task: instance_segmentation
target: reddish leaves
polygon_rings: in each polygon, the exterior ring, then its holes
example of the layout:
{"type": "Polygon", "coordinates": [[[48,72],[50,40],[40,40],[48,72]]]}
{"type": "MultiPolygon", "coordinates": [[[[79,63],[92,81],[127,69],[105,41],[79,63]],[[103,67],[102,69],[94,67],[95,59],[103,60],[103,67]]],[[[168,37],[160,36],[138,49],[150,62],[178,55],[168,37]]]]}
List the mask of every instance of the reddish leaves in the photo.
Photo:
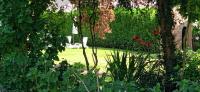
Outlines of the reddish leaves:
{"type": "MultiPolygon", "coordinates": [[[[135,41],[141,45],[147,47],[151,47],[152,46],[152,42],[146,42],[137,35],[134,35],[132,38],[133,41],[135,41]]],[[[156,27],[152,33],[154,36],[160,35],[160,27],[156,27]]]]}
{"type": "Polygon", "coordinates": [[[131,38],[136,41],[140,39],[140,37],[136,35],[131,38]]]}
{"type": "Polygon", "coordinates": [[[147,47],[151,47],[152,45],[152,43],[150,42],[146,42],[145,45],[147,47]]]}
{"type": "Polygon", "coordinates": [[[158,27],[151,33],[156,36],[156,35],[160,35],[160,28],[158,27]]]}
{"type": "MultiPolygon", "coordinates": [[[[103,39],[104,37],[105,39],[105,34],[107,33],[111,33],[112,30],[111,29],[109,25],[111,22],[115,20],[115,14],[113,9],[112,8],[112,0],[97,0],[99,1],[98,8],[99,8],[98,11],[98,19],[94,25],[94,30],[93,30],[97,35],[98,33],[99,37],[103,39]]],[[[81,19],[83,24],[89,23],[90,16],[88,14],[87,10],[83,10],[82,13],[82,19],[81,19]]],[[[70,0],[71,3],[76,5],[77,6],[78,6],[78,2],[80,1],[81,4],[83,1],[85,2],[89,2],[90,0],[70,0]]]]}
{"type": "Polygon", "coordinates": [[[160,31],[159,30],[155,30],[154,32],[153,30],[153,35],[160,35],[160,31]]]}
{"type": "Polygon", "coordinates": [[[115,16],[114,12],[112,8],[110,8],[111,4],[111,1],[113,0],[100,0],[99,11],[99,18],[96,23],[95,26],[94,32],[99,34],[99,37],[103,38],[105,37],[105,33],[111,33],[111,29],[109,25],[111,22],[115,20],[115,16]]]}
{"type": "Polygon", "coordinates": [[[138,36],[136,35],[132,37],[132,40],[137,42],[141,45],[147,47],[151,47],[152,45],[152,43],[150,42],[146,42],[138,36]]]}

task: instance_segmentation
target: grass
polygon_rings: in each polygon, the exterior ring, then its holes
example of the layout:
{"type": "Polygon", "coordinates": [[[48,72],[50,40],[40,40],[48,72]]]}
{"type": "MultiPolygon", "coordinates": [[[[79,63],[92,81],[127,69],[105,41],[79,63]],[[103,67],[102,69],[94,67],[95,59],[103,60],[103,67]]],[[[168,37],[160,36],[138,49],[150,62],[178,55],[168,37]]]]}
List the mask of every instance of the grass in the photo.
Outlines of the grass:
{"type": "MultiPolygon", "coordinates": [[[[68,61],[68,63],[72,64],[77,63],[79,63],[80,61],[80,63],[85,65],[85,61],[84,57],[82,53],[82,49],[68,49],[68,48],[63,52],[59,53],[59,59],[62,60],[64,59],[68,61]]],[[[111,55],[111,54],[114,50],[115,49],[102,48],[98,48],[98,52],[97,53],[99,62],[97,67],[100,68],[105,68],[107,63],[106,62],[106,57],[111,55]]],[[[87,48],[86,51],[91,68],[94,64],[92,57],[92,50],[91,48],[87,48]]]]}
{"type": "MultiPolygon", "coordinates": [[[[60,61],[65,60],[67,60],[69,64],[80,63],[85,65],[85,59],[82,53],[82,49],[70,49],[66,48],[65,51],[62,52],[58,54],[60,61]]],[[[116,51],[116,49],[104,48],[98,48],[98,54],[97,52],[98,60],[99,60],[97,68],[101,68],[99,69],[105,71],[107,63],[106,60],[107,57],[111,57],[111,53],[113,53],[113,51],[116,51]]],[[[91,67],[93,67],[94,64],[92,56],[92,50],[91,48],[87,48],[86,50],[86,54],[87,54],[90,66],[91,67]]],[[[151,54],[151,55],[154,59],[156,56],[156,54],[151,54]]],[[[126,50],[119,50],[117,51],[121,51],[120,52],[120,54],[122,54],[121,52],[124,51],[126,50]]],[[[58,63],[57,61],[56,63],[58,63]]]]}

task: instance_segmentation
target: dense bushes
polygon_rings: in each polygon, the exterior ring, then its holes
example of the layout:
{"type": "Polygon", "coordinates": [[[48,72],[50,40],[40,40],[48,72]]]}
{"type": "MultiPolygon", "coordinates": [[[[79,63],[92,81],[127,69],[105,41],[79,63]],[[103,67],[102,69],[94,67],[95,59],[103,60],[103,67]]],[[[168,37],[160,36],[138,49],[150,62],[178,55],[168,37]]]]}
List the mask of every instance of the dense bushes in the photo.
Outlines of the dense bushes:
{"type": "MultiPolygon", "coordinates": [[[[147,41],[153,41],[154,39],[153,35],[152,34],[153,31],[157,25],[156,15],[156,10],[152,8],[148,9],[133,9],[132,11],[121,8],[117,8],[116,10],[115,8],[115,17],[116,15],[115,21],[114,21],[110,24],[112,31],[112,33],[106,35],[106,39],[102,39],[98,38],[96,42],[97,46],[100,47],[119,48],[136,48],[137,46],[132,47],[134,46],[132,45],[138,45],[132,41],[132,37],[133,35],[137,35],[147,41]]],[[[70,14],[68,14],[68,22],[71,24],[68,24],[67,34],[70,35],[71,35],[72,26],[71,25],[72,20],[70,14]]],[[[84,36],[86,36],[90,37],[89,29],[88,31],[87,28],[84,28],[84,36]]],[[[80,42],[78,37],[76,37],[76,41],[74,42],[80,42]]],[[[91,45],[91,39],[89,39],[88,44],[89,45],[91,45]]]]}
{"type": "MultiPolygon", "coordinates": [[[[118,91],[123,92],[159,92],[163,89],[163,85],[162,81],[166,79],[161,77],[164,75],[158,70],[164,71],[163,67],[158,67],[162,62],[161,58],[149,58],[150,54],[143,53],[139,52],[129,57],[129,62],[126,61],[128,54],[123,54],[120,60],[120,54],[113,55],[113,58],[108,61],[109,65],[108,72],[101,74],[97,71],[88,71],[82,72],[83,68],[77,68],[83,66],[69,65],[66,60],[58,64],[54,64],[54,60],[58,60],[58,53],[64,50],[66,45],[66,31],[71,32],[72,21],[69,13],[66,15],[62,12],[55,13],[47,10],[51,1],[47,0],[39,2],[34,0],[26,1],[15,0],[11,2],[1,0],[4,3],[0,3],[0,18],[2,22],[0,26],[0,87],[0,91],[17,92],[74,92],[114,92],[118,91]],[[151,65],[152,61],[157,61],[151,65]]],[[[155,17],[155,9],[135,9],[131,11],[120,9],[116,9],[116,21],[111,24],[113,30],[113,34],[107,34],[107,39],[103,40],[98,39],[97,45],[103,47],[128,48],[136,48],[136,46],[140,44],[131,41],[132,36],[135,35],[143,40],[138,41],[158,42],[153,39],[158,38],[153,36],[152,31],[157,25],[155,17]]],[[[183,71],[179,72],[184,74],[181,79],[185,79],[189,80],[178,83],[177,90],[184,91],[186,90],[193,91],[199,90],[198,81],[199,83],[199,52],[195,53],[195,55],[190,55],[186,53],[187,58],[183,57],[179,61],[184,61],[185,65],[182,65],[183,71]]],[[[83,28],[85,34],[89,35],[87,27],[83,28]]],[[[179,79],[179,75],[175,78],[179,79]]]]}
{"type": "Polygon", "coordinates": [[[189,51],[187,52],[185,58],[186,56],[185,60],[184,67],[183,70],[184,68],[183,78],[189,80],[193,81],[197,81],[200,82],[200,50],[199,50],[195,52],[191,51],[189,51]]]}
{"type": "Polygon", "coordinates": [[[50,72],[53,66],[52,65],[54,60],[59,60],[57,55],[59,51],[64,51],[66,42],[65,33],[62,29],[66,29],[64,25],[65,24],[65,17],[63,12],[55,13],[47,10],[47,9],[51,3],[51,0],[40,1],[40,2],[34,0],[24,1],[16,0],[11,2],[7,1],[1,1],[0,6],[0,19],[1,23],[0,28],[0,73],[0,91],[5,88],[9,92],[34,92],[39,89],[46,90],[46,89],[54,86],[55,81],[50,82],[47,80],[54,80],[55,76],[59,75],[58,72],[50,72]]]}
{"type": "MultiPolygon", "coordinates": [[[[118,54],[117,53],[113,54],[113,59],[108,61],[109,65],[107,73],[101,73],[97,70],[92,72],[85,72],[84,66],[79,64],[69,65],[66,60],[59,64],[55,65],[52,60],[46,60],[45,57],[41,57],[33,66],[33,62],[23,53],[13,53],[5,56],[7,57],[5,59],[4,57],[0,63],[0,91],[2,90],[10,92],[119,92],[117,91],[126,92],[162,92],[163,88],[162,79],[156,79],[164,75],[156,69],[160,69],[162,72],[162,68],[157,63],[153,62],[150,56],[143,55],[146,53],[139,53],[142,55],[135,54],[137,55],[130,57],[136,61],[129,60],[127,56],[131,54],[118,54]],[[147,68],[150,66],[152,68],[147,68]],[[142,66],[147,65],[144,67],[142,66]],[[124,59],[127,58],[127,60],[124,59]]],[[[181,81],[177,81],[177,89],[173,92],[183,92],[187,91],[192,92],[198,92],[200,88],[199,83],[199,64],[200,60],[199,56],[199,52],[188,52],[189,56],[186,60],[191,59],[186,63],[184,71],[184,75],[181,81]]]]}
{"type": "Polygon", "coordinates": [[[193,31],[193,49],[196,50],[200,49],[200,29],[196,27],[195,27],[193,31]]]}
{"type": "Polygon", "coordinates": [[[106,35],[106,39],[102,40],[99,40],[98,46],[114,48],[137,48],[132,46],[135,44],[132,40],[132,36],[134,35],[138,35],[139,36],[145,40],[147,41],[151,41],[153,38],[151,33],[156,26],[157,26],[155,16],[155,10],[153,9],[134,9],[132,12],[130,11],[125,10],[121,9],[116,9],[115,12],[116,16],[116,20],[112,23],[110,25],[112,29],[112,33],[106,35]]]}
{"type": "MultiPolygon", "coordinates": [[[[31,65],[30,61],[25,60],[21,61],[17,61],[7,60],[5,62],[1,62],[1,68],[0,75],[1,73],[0,80],[0,91],[5,90],[2,92],[104,92],[123,91],[127,90],[129,92],[136,91],[134,92],[139,92],[142,88],[137,85],[133,82],[134,83],[127,83],[123,81],[113,81],[107,82],[105,81],[106,76],[104,75],[103,74],[100,78],[100,74],[98,77],[95,73],[90,72],[86,74],[82,74],[81,68],[77,68],[77,65],[71,66],[67,64],[67,63],[55,66],[52,62],[53,61],[44,61],[36,62],[38,63],[34,66],[31,65]],[[60,68],[64,68],[65,70],[60,69],[60,68]],[[27,67],[30,66],[32,67],[27,67]],[[66,67],[61,67],[64,66],[66,67]]],[[[143,90],[145,90],[144,87],[143,90]]]]}
{"type": "Polygon", "coordinates": [[[177,83],[179,85],[176,85],[180,88],[176,90],[173,92],[199,92],[200,90],[200,84],[199,86],[200,83],[188,80],[183,80],[177,83]]]}

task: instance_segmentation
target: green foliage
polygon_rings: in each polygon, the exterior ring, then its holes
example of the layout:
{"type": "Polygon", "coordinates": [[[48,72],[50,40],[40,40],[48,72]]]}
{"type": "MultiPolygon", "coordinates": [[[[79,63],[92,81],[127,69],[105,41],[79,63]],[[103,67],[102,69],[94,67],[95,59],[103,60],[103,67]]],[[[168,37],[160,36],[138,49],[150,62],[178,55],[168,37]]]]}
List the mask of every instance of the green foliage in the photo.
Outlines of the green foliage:
{"type": "Polygon", "coordinates": [[[155,10],[153,9],[133,9],[132,13],[131,11],[130,11],[119,8],[115,10],[116,18],[116,20],[112,23],[110,24],[112,31],[112,33],[106,35],[106,39],[102,41],[101,46],[104,46],[112,48],[112,47],[117,48],[133,48],[137,49],[137,47],[141,47],[132,41],[132,37],[133,35],[137,35],[141,37],[142,39],[146,41],[150,41],[154,39],[154,36],[150,33],[152,33],[155,27],[157,27],[157,24],[155,16],[155,10]]]}
{"type": "Polygon", "coordinates": [[[200,39],[200,29],[196,27],[193,29],[193,48],[196,52],[196,50],[200,49],[200,41],[199,43],[200,39]]]}
{"type": "MultiPolygon", "coordinates": [[[[158,84],[155,86],[151,88],[144,86],[138,85],[138,83],[133,81],[128,82],[123,79],[122,81],[116,80],[106,81],[106,78],[109,78],[109,74],[104,75],[100,76],[101,75],[96,75],[96,73],[89,72],[86,74],[82,74],[82,65],[78,64],[72,66],[68,64],[65,60],[58,65],[54,65],[52,61],[46,61],[45,58],[41,59],[33,66],[31,61],[29,61],[28,57],[22,53],[13,53],[11,54],[6,55],[7,58],[3,58],[3,60],[0,64],[1,69],[0,72],[0,81],[1,91],[2,87],[5,91],[12,92],[89,92],[116,92],[120,91],[125,92],[123,91],[130,92],[162,92],[162,86],[158,84]]],[[[187,91],[192,92],[198,92],[199,88],[199,83],[186,80],[184,80],[177,83],[179,88],[174,92],[183,92],[187,91]]],[[[123,65],[121,61],[120,64],[125,67],[125,61],[124,59],[123,61],[123,65]]],[[[146,74],[147,79],[152,80],[150,79],[157,80],[154,78],[149,78],[146,74]]],[[[126,56],[124,52],[122,55],[125,60],[126,56]]],[[[121,70],[117,69],[123,73],[125,69],[121,70]]],[[[151,81],[151,85],[153,85],[152,83],[151,81]]],[[[138,68],[137,67],[136,72],[138,68]]],[[[143,83],[147,83],[147,81],[146,82],[143,83]]],[[[200,57],[195,57],[198,58],[200,57]]],[[[129,69],[128,67],[127,70],[129,69]]]]}
{"type": "Polygon", "coordinates": [[[128,73],[127,74],[128,69],[127,71],[127,64],[126,66],[127,60],[127,53],[123,53],[122,57],[120,57],[120,55],[118,51],[116,53],[115,51],[113,55],[112,53],[112,57],[113,61],[109,58],[106,59],[108,60],[106,60],[109,66],[108,71],[110,71],[112,76],[113,76],[114,80],[121,80],[119,81],[125,80],[129,80],[124,78],[126,78],[128,73]]]}
{"type": "Polygon", "coordinates": [[[4,57],[0,63],[1,64],[0,79],[0,85],[3,85],[3,88],[10,92],[32,92],[36,91],[39,92],[48,91],[52,92],[54,90],[58,90],[58,87],[61,86],[56,84],[59,83],[59,77],[58,77],[61,73],[61,71],[59,71],[55,72],[55,68],[53,66],[53,61],[48,61],[42,58],[33,65],[33,62],[28,59],[28,57],[22,53],[14,53],[7,55],[5,59],[4,57]]]}
{"type": "Polygon", "coordinates": [[[1,89],[3,89],[7,92],[89,92],[103,92],[124,91],[130,92],[134,91],[139,92],[139,90],[144,90],[144,88],[141,88],[133,83],[126,83],[122,81],[118,81],[106,82],[104,78],[109,76],[102,75],[102,77],[96,75],[95,73],[89,72],[86,74],[82,74],[82,68],[76,68],[83,66],[79,64],[71,66],[65,61],[61,62],[59,65],[55,65],[54,66],[53,61],[43,61],[42,59],[35,64],[35,66],[31,65],[31,62],[27,60],[27,57],[21,54],[19,54],[13,53],[10,57],[5,59],[3,63],[1,61],[0,82],[1,89]]]}
{"type": "Polygon", "coordinates": [[[110,72],[113,79],[113,80],[117,81],[118,80],[120,81],[133,82],[133,81],[141,85],[145,86],[149,86],[156,85],[157,82],[161,82],[162,74],[159,69],[160,69],[160,66],[156,60],[155,61],[151,61],[152,57],[151,58],[150,54],[141,53],[127,54],[127,51],[126,53],[122,53],[122,55],[121,56],[119,52],[114,52],[114,54],[112,54],[112,58],[107,58],[108,68],[107,68],[109,72],[110,72]]]}
{"type": "Polygon", "coordinates": [[[178,87],[180,88],[172,92],[199,92],[200,88],[199,83],[187,80],[183,80],[179,82],[178,83],[178,87]]]}
{"type": "Polygon", "coordinates": [[[184,73],[183,78],[188,80],[195,81],[200,81],[200,67],[199,69],[200,63],[200,50],[196,51],[198,52],[188,51],[187,53],[185,57],[186,57],[186,61],[184,65],[185,65],[184,68],[184,73]]]}
{"type": "MultiPolygon", "coordinates": [[[[72,21],[68,14],[65,14],[60,11],[56,14],[53,10],[48,12],[47,8],[51,5],[53,0],[0,0],[0,22],[1,20],[0,30],[0,88],[9,92],[100,92],[98,91],[107,92],[125,91],[128,92],[143,92],[149,90],[148,86],[157,85],[149,91],[155,92],[159,92],[163,85],[158,85],[157,82],[161,83],[163,73],[161,72],[163,68],[160,67],[160,60],[152,61],[149,54],[141,53],[132,54],[122,53],[122,58],[118,52],[113,54],[111,59],[107,60],[109,65],[108,72],[109,70],[113,79],[107,83],[106,78],[110,78],[109,74],[100,76],[93,72],[88,72],[87,74],[83,74],[81,65],[70,66],[65,60],[58,65],[54,65],[54,60],[58,60],[58,53],[64,50],[67,32],[71,33],[72,21]]],[[[110,24],[114,33],[106,35],[107,39],[103,40],[98,39],[97,44],[99,46],[105,47],[126,48],[136,48],[138,45],[131,41],[132,35],[138,35],[146,41],[154,41],[155,37],[152,36],[152,31],[157,25],[155,14],[155,9],[134,9],[130,11],[119,8],[115,10],[117,20],[110,24]]],[[[200,72],[199,71],[200,60],[199,51],[186,54],[191,58],[186,58],[187,61],[184,67],[184,79],[195,81],[199,81],[200,72]]],[[[181,8],[187,16],[189,16],[191,21],[197,20],[199,15],[199,10],[198,6],[200,6],[198,0],[192,2],[191,0],[186,2],[186,6],[181,8]]],[[[179,89],[176,91],[199,91],[199,87],[197,82],[183,81],[178,84],[179,89]]],[[[85,35],[90,37],[88,32],[88,28],[83,28],[85,35]]],[[[88,44],[91,44],[90,39],[88,44]]]]}
{"type": "Polygon", "coordinates": [[[196,20],[200,20],[200,11],[199,13],[200,9],[200,0],[181,0],[177,1],[179,2],[181,8],[180,9],[182,15],[189,18],[189,21],[195,22],[196,20]]]}
{"type": "Polygon", "coordinates": [[[114,81],[110,83],[106,83],[103,87],[102,92],[120,92],[118,91],[122,92],[126,92],[124,91],[129,92],[134,92],[132,91],[137,92],[145,92],[145,88],[143,88],[137,85],[133,82],[128,83],[123,81],[114,81]]]}
{"type": "Polygon", "coordinates": [[[151,89],[150,88],[151,92],[162,92],[161,89],[161,88],[160,84],[157,84],[156,86],[151,89]]]}
{"type": "MultiPolygon", "coordinates": [[[[111,23],[110,24],[112,31],[112,33],[108,34],[106,34],[106,39],[102,39],[104,40],[97,38],[96,41],[96,45],[99,47],[118,48],[125,48],[134,49],[138,49],[138,47],[142,47],[136,43],[132,41],[132,37],[133,35],[137,35],[144,39],[146,41],[154,41],[155,39],[154,35],[152,33],[157,25],[157,20],[155,14],[156,14],[156,10],[152,8],[150,9],[134,9],[131,11],[121,8],[117,8],[115,11],[115,17],[116,15],[115,21],[114,21],[111,23]]],[[[88,28],[83,28],[83,35],[89,37],[88,41],[88,45],[91,46],[92,44],[90,33],[88,28]]],[[[67,35],[71,35],[72,25],[70,29],[70,27],[68,27],[67,31],[67,35]]],[[[76,34],[75,37],[75,42],[80,42],[79,38],[76,34]]],[[[67,21],[68,20],[72,22],[71,20],[70,20],[73,15],[68,17],[67,21]]],[[[71,22],[68,26],[73,24],[71,22]]]]}
{"type": "Polygon", "coordinates": [[[178,5],[179,7],[180,5],[180,12],[184,17],[189,19],[189,22],[195,22],[200,20],[200,12],[199,14],[200,8],[200,0],[172,0],[173,6],[173,7],[178,5]]]}
{"type": "Polygon", "coordinates": [[[48,58],[46,59],[52,60],[50,59],[58,60],[57,54],[59,49],[59,51],[65,50],[64,49],[64,45],[65,47],[66,40],[64,32],[66,28],[64,24],[66,24],[64,14],[61,12],[57,13],[53,13],[53,11],[48,11],[46,10],[51,3],[50,0],[42,1],[28,1],[26,0],[22,1],[16,0],[12,2],[4,1],[2,1],[0,9],[1,13],[0,14],[0,18],[2,22],[2,26],[0,28],[0,37],[1,35],[0,42],[0,49],[2,49],[0,52],[0,57],[4,57],[5,54],[9,54],[11,52],[23,52],[27,54],[31,59],[35,60],[44,55],[48,58]]]}
{"type": "Polygon", "coordinates": [[[0,7],[0,17],[1,21],[0,32],[0,50],[1,48],[0,55],[0,84],[7,90],[13,92],[25,92],[40,91],[38,92],[44,91],[48,91],[49,88],[55,89],[59,89],[55,83],[58,81],[57,77],[59,74],[59,72],[53,72],[53,60],[59,60],[57,55],[59,51],[63,51],[66,43],[65,32],[66,26],[62,24],[66,24],[65,17],[64,13],[60,12],[56,13],[55,14],[53,10],[48,12],[47,8],[51,5],[53,0],[21,0],[9,1],[1,0],[0,7]]]}
{"type": "Polygon", "coordinates": [[[27,56],[26,56],[22,53],[10,53],[12,54],[7,54],[5,58],[4,57],[0,63],[0,69],[1,67],[0,73],[1,77],[0,75],[0,84],[4,86],[2,87],[8,90],[14,90],[19,91],[23,89],[24,89],[25,84],[27,87],[31,86],[27,84],[28,82],[24,79],[26,79],[25,74],[26,71],[27,73],[27,67],[31,66],[27,64],[29,62],[24,62],[27,60],[27,56]]]}

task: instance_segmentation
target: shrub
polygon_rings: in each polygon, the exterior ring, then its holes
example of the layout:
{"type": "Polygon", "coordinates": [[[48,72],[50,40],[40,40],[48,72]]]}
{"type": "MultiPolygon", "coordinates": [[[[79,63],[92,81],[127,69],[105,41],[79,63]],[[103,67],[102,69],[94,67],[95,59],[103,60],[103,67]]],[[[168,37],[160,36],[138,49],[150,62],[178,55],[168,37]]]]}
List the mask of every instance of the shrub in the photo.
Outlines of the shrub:
{"type": "Polygon", "coordinates": [[[184,73],[183,78],[188,80],[195,81],[200,81],[200,50],[196,51],[198,52],[189,51],[187,52],[185,57],[187,57],[184,65],[184,73]]]}
{"type": "Polygon", "coordinates": [[[116,20],[112,23],[110,25],[112,29],[112,33],[106,35],[106,39],[98,41],[103,43],[98,44],[98,46],[114,48],[129,48],[136,49],[138,45],[133,42],[132,40],[132,36],[134,35],[138,35],[142,38],[147,41],[151,41],[153,38],[153,37],[151,33],[153,30],[157,25],[155,17],[155,10],[153,9],[133,9],[132,12],[130,11],[119,8],[115,10],[116,18],[116,20]]]}
{"type": "MultiPolygon", "coordinates": [[[[41,57],[35,64],[28,58],[26,54],[22,53],[16,53],[12,52],[14,53],[8,54],[4,57],[0,63],[0,90],[11,92],[89,92],[119,92],[117,91],[125,92],[123,91],[130,92],[162,92],[162,86],[159,78],[160,76],[156,69],[159,67],[156,65],[158,64],[148,65],[150,56],[149,56],[144,53],[134,55],[130,55],[126,53],[116,53],[112,55],[113,58],[108,61],[109,65],[108,71],[112,72],[111,75],[114,80],[107,80],[110,78],[110,74],[108,73],[100,76],[95,73],[97,72],[88,72],[87,74],[83,74],[81,70],[83,70],[83,65],[78,64],[74,65],[69,65],[66,60],[62,62],[58,65],[54,65],[53,60],[46,60],[45,57],[41,57]],[[147,66],[152,67],[147,70],[147,66]],[[153,69],[153,66],[156,66],[157,68],[153,69]]],[[[188,72],[196,73],[200,72],[196,70],[198,66],[194,66],[195,64],[199,65],[198,63],[194,63],[200,59],[198,54],[191,58],[194,62],[188,62],[189,66],[185,69],[185,73],[184,78],[189,79],[180,81],[177,84],[178,89],[174,92],[182,92],[186,91],[193,92],[197,92],[199,89],[198,76],[194,76],[190,74],[188,76],[188,72]]]]}
{"type": "Polygon", "coordinates": [[[191,81],[187,80],[183,80],[177,83],[178,85],[177,84],[178,88],[178,89],[172,92],[199,92],[200,90],[200,86],[198,82],[191,81]]]}
{"type": "Polygon", "coordinates": [[[196,28],[194,28],[193,31],[193,48],[196,52],[196,50],[200,49],[200,41],[199,43],[200,39],[200,29],[196,28]]]}
{"type": "MultiPolygon", "coordinates": [[[[150,9],[134,9],[131,11],[122,8],[119,8],[115,9],[115,14],[116,16],[115,21],[114,21],[110,24],[112,31],[112,33],[108,34],[106,34],[106,39],[102,39],[98,38],[96,40],[96,44],[98,47],[117,48],[123,48],[136,49],[138,45],[132,41],[132,37],[133,35],[137,35],[141,36],[144,40],[148,41],[152,41],[156,38],[152,35],[152,33],[156,26],[157,28],[157,20],[155,14],[156,14],[156,10],[152,8],[150,9]],[[133,46],[134,44],[134,48],[133,46]]],[[[74,15],[67,14],[68,18],[67,21],[68,19],[67,35],[71,35],[72,26],[72,22],[74,21],[71,20],[74,15]]],[[[91,45],[90,33],[88,29],[88,28],[85,27],[83,32],[84,36],[88,36],[89,37],[88,41],[88,45],[91,45]]],[[[75,37],[75,42],[80,42],[79,38],[76,34],[75,37]]]]}
{"type": "Polygon", "coordinates": [[[123,52],[122,55],[117,51],[116,53],[115,51],[113,55],[112,53],[112,58],[107,58],[108,67],[107,69],[111,74],[112,77],[114,81],[122,81],[131,82],[135,82],[138,84],[145,86],[154,87],[152,86],[157,84],[156,83],[160,82],[161,84],[162,78],[162,72],[160,72],[161,68],[160,69],[161,64],[159,64],[159,61],[155,60],[151,60],[152,58],[149,53],[138,53],[128,54],[127,52],[123,52]]]}
{"type": "Polygon", "coordinates": [[[65,63],[61,63],[61,66],[57,68],[53,67],[54,64],[52,60],[48,60],[44,58],[46,57],[41,57],[37,62],[31,61],[26,54],[22,53],[11,53],[13,54],[6,55],[6,57],[2,59],[2,60],[0,63],[0,69],[1,67],[0,74],[0,85],[2,85],[3,89],[4,89],[9,92],[45,92],[49,91],[52,92],[59,91],[59,88],[62,87],[62,82],[63,72],[67,70],[68,68],[65,63]]]}
{"type": "Polygon", "coordinates": [[[118,81],[106,82],[105,79],[107,76],[103,75],[102,77],[95,75],[97,74],[93,72],[89,72],[86,74],[82,74],[82,69],[76,68],[79,67],[83,67],[80,64],[71,66],[72,65],[67,64],[65,60],[58,65],[54,65],[52,61],[48,61],[41,59],[41,61],[39,61],[33,66],[29,60],[27,60],[27,57],[21,54],[16,55],[14,52],[9,58],[3,59],[4,61],[0,62],[1,66],[0,67],[1,68],[0,75],[0,91],[11,92],[105,92],[122,91],[133,92],[131,91],[139,92],[139,90],[141,90],[139,86],[133,83],[127,83],[123,81],[118,81]]]}

